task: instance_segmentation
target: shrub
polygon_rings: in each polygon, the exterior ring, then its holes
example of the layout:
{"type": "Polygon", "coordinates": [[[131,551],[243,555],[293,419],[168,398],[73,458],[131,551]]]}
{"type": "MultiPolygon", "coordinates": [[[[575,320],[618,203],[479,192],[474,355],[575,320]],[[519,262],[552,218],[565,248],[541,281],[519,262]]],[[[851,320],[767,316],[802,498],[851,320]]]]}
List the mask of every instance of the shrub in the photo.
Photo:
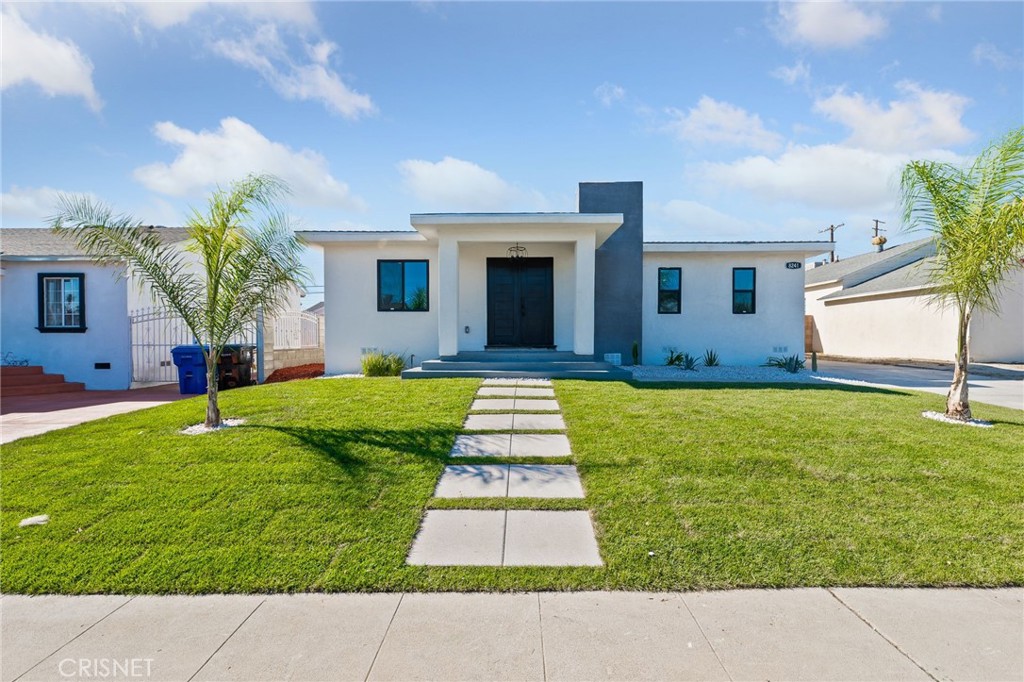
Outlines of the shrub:
{"type": "Polygon", "coordinates": [[[683,370],[696,371],[701,362],[701,360],[695,356],[693,356],[688,353],[683,353],[681,359],[680,365],[683,370]]]}
{"type": "Polygon", "coordinates": [[[638,341],[633,341],[631,351],[633,365],[638,365],[639,363],[640,350],[638,341]]]}
{"type": "Polygon", "coordinates": [[[785,370],[790,373],[795,373],[804,368],[805,364],[804,359],[800,356],[795,354],[787,357],[781,357],[771,356],[763,366],[780,368],[785,370]]]}
{"type": "Polygon", "coordinates": [[[703,358],[703,362],[704,366],[711,367],[715,367],[720,365],[718,353],[711,349],[707,349],[704,354],[703,358]]]}
{"type": "Polygon", "coordinates": [[[666,357],[665,365],[679,367],[686,370],[695,371],[702,361],[695,356],[693,356],[686,352],[680,352],[673,349],[668,349],[668,353],[666,357]]]}
{"type": "Polygon", "coordinates": [[[404,357],[395,353],[389,353],[373,352],[363,356],[361,360],[363,374],[368,377],[379,376],[398,376],[406,366],[406,362],[404,357]]]}

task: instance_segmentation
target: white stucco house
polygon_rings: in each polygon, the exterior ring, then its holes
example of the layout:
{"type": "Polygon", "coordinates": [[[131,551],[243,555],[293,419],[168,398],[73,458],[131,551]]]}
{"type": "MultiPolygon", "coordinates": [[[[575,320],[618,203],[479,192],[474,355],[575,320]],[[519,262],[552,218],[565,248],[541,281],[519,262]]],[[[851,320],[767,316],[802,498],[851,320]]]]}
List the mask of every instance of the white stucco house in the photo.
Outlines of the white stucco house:
{"type": "Polygon", "coordinates": [[[578,213],[486,213],[412,214],[408,231],[303,231],[300,237],[323,248],[325,274],[326,370],[329,374],[359,371],[361,356],[372,349],[412,356],[414,366],[404,377],[500,373],[545,369],[585,376],[587,370],[598,370],[607,353],[617,355],[629,365],[635,343],[642,363],[661,364],[669,347],[701,355],[709,347],[719,353],[723,364],[760,365],[770,355],[803,353],[803,261],[831,250],[832,244],[822,241],[776,242],[644,242],[643,237],[643,191],[641,182],[587,183],[579,184],[578,213]]]}
{"type": "MultiPolygon", "coordinates": [[[[942,307],[931,296],[934,291],[929,279],[929,269],[935,267],[935,244],[929,237],[812,268],[807,271],[805,289],[807,315],[820,351],[827,356],[859,359],[918,360],[952,362],[956,353],[957,322],[955,309],[942,307]]],[[[977,362],[1024,363],[1024,268],[1017,268],[999,291],[999,311],[977,311],[973,316],[970,329],[971,360],[977,362]]]]}
{"type": "MultiPolygon", "coordinates": [[[[124,279],[119,279],[115,268],[98,264],[71,241],[45,228],[3,228],[0,232],[0,352],[15,359],[43,367],[47,373],[63,374],[67,381],[83,383],[89,390],[117,390],[130,388],[132,378],[129,310],[153,302],[143,302],[144,293],[124,279]]],[[[184,228],[159,228],[158,234],[169,243],[181,242],[187,236],[184,228]]]]}
{"type": "MultiPolygon", "coordinates": [[[[4,228],[0,230],[0,356],[43,368],[47,374],[62,374],[67,382],[82,383],[87,390],[124,390],[136,384],[177,381],[170,351],[174,346],[194,342],[182,320],[158,307],[151,291],[131,277],[120,278],[116,266],[98,264],[73,242],[46,228],[4,228]]],[[[300,293],[296,289],[286,303],[286,313],[276,320],[266,321],[266,335],[254,328],[234,342],[256,343],[261,340],[259,353],[264,374],[278,367],[319,361],[319,353],[313,358],[308,351],[320,348],[317,316],[300,313],[300,293]]],[[[185,227],[147,227],[167,243],[183,245],[188,236],[185,227]]]]}

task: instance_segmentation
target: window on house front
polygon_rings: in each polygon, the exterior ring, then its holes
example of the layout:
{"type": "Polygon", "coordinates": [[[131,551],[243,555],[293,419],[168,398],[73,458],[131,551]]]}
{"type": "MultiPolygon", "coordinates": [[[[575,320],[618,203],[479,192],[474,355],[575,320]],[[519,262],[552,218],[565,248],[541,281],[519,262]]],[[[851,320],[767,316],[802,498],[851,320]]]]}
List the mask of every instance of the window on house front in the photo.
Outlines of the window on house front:
{"type": "Polygon", "coordinates": [[[424,260],[378,260],[378,311],[427,311],[429,307],[428,262],[424,260]]]}
{"type": "Polygon", "coordinates": [[[681,269],[677,267],[658,268],[658,314],[677,314],[681,312],[681,269]]]}
{"type": "Polygon", "coordinates": [[[754,314],[756,310],[756,268],[733,268],[733,314],[754,314]]]}
{"type": "Polygon", "coordinates": [[[39,332],[85,332],[84,274],[78,273],[39,273],[38,278],[38,308],[39,332]]]}

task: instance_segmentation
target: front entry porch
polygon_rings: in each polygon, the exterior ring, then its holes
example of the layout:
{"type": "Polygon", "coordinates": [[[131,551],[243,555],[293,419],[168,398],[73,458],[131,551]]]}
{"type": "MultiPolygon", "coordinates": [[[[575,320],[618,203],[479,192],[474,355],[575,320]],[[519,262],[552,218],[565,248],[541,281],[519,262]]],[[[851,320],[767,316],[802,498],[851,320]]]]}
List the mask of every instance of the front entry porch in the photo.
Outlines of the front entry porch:
{"type": "Polygon", "coordinates": [[[526,349],[504,349],[460,353],[422,362],[420,367],[402,371],[402,379],[475,377],[488,378],[534,378],[612,380],[626,381],[632,378],[632,373],[623,368],[598,360],[592,355],[579,355],[573,352],[526,349]]]}

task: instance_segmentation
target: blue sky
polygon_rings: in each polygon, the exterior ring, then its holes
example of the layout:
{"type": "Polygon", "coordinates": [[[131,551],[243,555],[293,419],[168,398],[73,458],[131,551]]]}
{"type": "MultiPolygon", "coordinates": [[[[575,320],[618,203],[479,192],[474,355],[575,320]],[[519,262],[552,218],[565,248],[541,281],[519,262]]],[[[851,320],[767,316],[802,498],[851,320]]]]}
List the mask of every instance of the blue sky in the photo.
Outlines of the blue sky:
{"type": "Polygon", "coordinates": [[[1024,4],[1018,2],[788,3],[95,3],[3,3],[2,178],[4,227],[39,226],[58,192],[89,193],[151,224],[180,224],[189,206],[201,206],[210,188],[256,170],[277,173],[293,187],[287,209],[303,229],[409,229],[408,214],[429,211],[573,210],[579,180],[643,180],[647,239],[817,239],[817,230],[839,222],[840,255],[869,251],[871,218],[885,220],[894,242],[903,241],[895,211],[895,176],[909,158],[964,159],[1024,120],[1024,4]]]}

